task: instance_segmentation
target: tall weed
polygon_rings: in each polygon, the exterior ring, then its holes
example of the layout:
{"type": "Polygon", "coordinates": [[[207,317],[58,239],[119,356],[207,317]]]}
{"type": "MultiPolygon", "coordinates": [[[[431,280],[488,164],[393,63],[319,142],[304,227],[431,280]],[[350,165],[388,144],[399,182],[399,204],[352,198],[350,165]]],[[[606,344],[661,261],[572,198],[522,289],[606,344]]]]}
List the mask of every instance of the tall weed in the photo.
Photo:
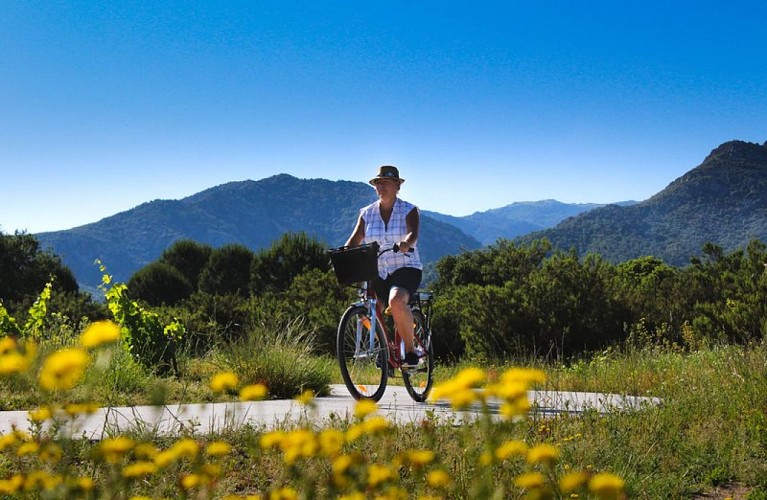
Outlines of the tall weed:
{"type": "Polygon", "coordinates": [[[314,332],[307,327],[302,317],[278,318],[255,325],[246,330],[241,338],[229,343],[220,343],[214,356],[220,362],[220,369],[234,371],[244,383],[262,383],[268,386],[270,395],[277,398],[291,398],[309,389],[316,394],[326,394],[335,372],[336,364],[334,360],[324,357],[319,357],[314,354],[314,332]]]}

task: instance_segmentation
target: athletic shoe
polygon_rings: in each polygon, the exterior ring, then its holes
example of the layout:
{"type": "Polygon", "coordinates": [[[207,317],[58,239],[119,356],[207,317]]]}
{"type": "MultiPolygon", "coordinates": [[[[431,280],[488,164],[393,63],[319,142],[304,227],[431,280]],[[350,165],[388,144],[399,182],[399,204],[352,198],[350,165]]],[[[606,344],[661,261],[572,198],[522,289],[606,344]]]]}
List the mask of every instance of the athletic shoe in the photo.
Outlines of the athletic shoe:
{"type": "Polygon", "coordinates": [[[419,364],[420,359],[415,352],[407,352],[404,360],[402,364],[402,368],[417,368],[419,364]]]}

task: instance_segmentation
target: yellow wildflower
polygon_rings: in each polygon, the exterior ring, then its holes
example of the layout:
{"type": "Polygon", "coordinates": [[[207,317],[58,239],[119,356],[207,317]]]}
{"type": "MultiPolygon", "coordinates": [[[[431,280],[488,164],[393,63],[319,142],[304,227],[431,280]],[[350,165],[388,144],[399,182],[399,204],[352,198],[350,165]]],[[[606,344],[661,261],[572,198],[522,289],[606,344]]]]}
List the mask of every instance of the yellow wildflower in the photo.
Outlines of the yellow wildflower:
{"type": "Polygon", "coordinates": [[[295,398],[298,403],[305,405],[309,405],[313,400],[316,394],[311,389],[307,389],[302,392],[302,394],[295,398]]]}
{"type": "Polygon", "coordinates": [[[42,388],[49,391],[60,390],[68,390],[75,386],[83,376],[89,360],[88,354],[81,349],[75,348],[69,348],[60,350],[52,354],[45,360],[39,376],[39,383],[42,388]]]}
{"type": "Polygon", "coordinates": [[[430,450],[409,450],[406,455],[409,462],[412,466],[416,468],[420,468],[427,465],[433,461],[435,457],[435,453],[430,450]]]}
{"type": "Polygon", "coordinates": [[[540,488],[545,484],[545,479],[544,475],[539,472],[527,472],[515,478],[514,483],[517,486],[526,490],[532,490],[540,488]]]}
{"type": "Polygon", "coordinates": [[[375,412],[378,408],[377,404],[373,401],[368,399],[362,399],[356,403],[354,413],[356,417],[361,419],[366,417],[366,416],[375,412]]]}
{"type": "Polygon", "coordinates": [[[150,443],[141,443],[136,446],[133,451],[136,458],[143,459],[152,459],[159,453],[156,447],[150,443]]]}
{"type": "Polygon", "coordinates": [[[157,471],[157,467],[154,463],[145,461],[137,462],[128,465],[123,468],[121,473],[123,477],[131,479],[132,478],[138,478],[148,476],[155,473],[157,471]]]}
{"type": "Polygon", "coordinates": [[[320,449],[323,455],[328,456],[335,456],[340,452],[344,442],[344,434],[340,430],[334,429],[326,429],[319,433],[319,439],[320,449]]]}
{"type": "Polygon", "coordinates": [[[313,432],[305,429],[298,429],[287,434],[280,444],[284,452],[283,459],[288,464],[292,464],[299,458],[307,458],[313,456],[320,447],[313,432]]]}
{"type": "Polygon", "coordinates": [[[5,335],[0,341],[0,356],[6,355],[11,352],[15,352],[17,348],[16,340],[11,337],[5,335]]]}
{"type": "Polygon", "coordinates": [[[477,387],[485,381],[486,375],[484,371],[478,368],[468,368],[461,370],[455,378],[457,384],[462,387],[477,387]]]}
{"type": "Polygon", "coordinates": [[[338,500],[364,500],[367,498],[366,497],[363,493],[359,492],[351,492],[353,493],[346,494],[338,497],[338,500]]]}
{"type": "Polygon", "coordinates": [[[368,468],[368,480],[367,482],[370,487],[374,488],[382,483],[394,478],[395,474],[391,467],[375,464],[371,464],[368,468]]]}
{"type": "Polygon", "coordinates": [[[19,457],[27,455],[36,454],[39,449],[39,443],[32,441],[34,442],[25,442],[21,444],[18,448],[16,453],[19,457]]]}
{"type": "Polygon", "coordinates": [[[53,474],[40,470],[36,470],[29,473],[24,480],[24,488],[26,491],[43,490],[51,490],[60,484],[63,480],[61,476],[57,474],[53,474]]]}
{"type": "Polygon", "coordinates": [[[268,392],[267,387],[263,384],[258,384],[246,385],[241,389],[239,394],[240,400],[245,401],[257,401],[265,399],[268,392]]]}
{"type": "Polygon", "coordinates": [[[523,368],[510,368],[503,373],[501,377],[501,383],[508,384],[516,382],[521,382],[527,385],[542,384],[546,382],[546,376],[543,370],[523,368]]]}
{"type": "Polygon", "coordinates": [[[209,478],[216,478],[220,476],[222,469],[220,465],[216,464],[207,463],[200,466],[198,470],[198,473],[206,478],[207,483],[209,478]]]}
{"type": "Polygon", "coordinates": [[[98,321],[91,324],[83,333],[80,338],[80,344],[87,349],[92,349],[101,345],[114,343],[120,338],[120,327],[111,321],[98,321]]]}
{"type": "Polygon", "coordinates": [[[298,500],[298,493],[293,488],[289,487],[285,487],[269,492],[269,500],[298,500]]]}
{"type": "Polygon", "coordinates": [[[29,367],[26,358],[20,353],[14,351],[0,355],[0,375],[5,376],[24,372],[29,367]]]}
{"type": "Polygon", "coordinates": [[[172,446],[170,451],[175,454],[176,458],[187,458],[192,459],[196,457],[199,451],[199,446],[195,440],[187,438],[178,441],[172,446]]]}
{"type": "Polygon", "coordinates": [[[237,375],[232,372],[223,372],[215,375],[210,382],[210,387],[212,391],[218,393],[233,390],[236,388],[239,383],[237,375]]]}
{"type": "Polygon", "coordinates": [[[434,387],[429,398],[432,402],[441,399],[454,399],[457,393],[459,396],[459,400],[464,400],[468,397],[467,390],[477,387],[485,381],[485,373],[481,370],[477,368],[467,368],[458,373],[455,377],[445,382],[434,387]]]}
{"type": "Polygon", "coordinates": [[[0,494],[6,494],[11,495],[17,492],[21,488],[24,483],[24,477],[17,474],[8,479],[0,480],[0,494]]]}
{"type": "Polygon", "coordinates": [[[389,429],[389,422],[385,418],[380,416],[376,416],[368,419],[361,424],[366,434],[377,434],[385,431],[389,429]]]}
{"type": "Polygon", "coordinates": [[[349,427],[346,432],[346,438],[347,442],[353,442],[364,434],[364,429],[361,423],[360,424],[356,424],[349,427]]]}
{"type": "Polygon", "coordinates": [[[223,441],[216,441],[209,444],[206,449],[206,454],[209,456],[223,456],[229,454],[233,448],[230,444],[223,441]]]}
{"type": "Polygon", "coordinates": [[[584,472],[580,471],[568,473],[559,480],[559,484],[560,490],[564,493],[569,493],[577,490],[583,486],[588,479],[588,475],[584,472]]]}
{"type": "Polygon", "coordinates": [[[21,373],[27,370],[36,356],[36,344],[29,342],[19,345],[12,337],[3,337],[0,341],[0,375],[5,376],[21,373]]]}
{"type": "Polygon", "coordinates": [[[456,390],[449,398],[452,408],[457,410],[464,409],[479,399],[479,394],[470,388],[461,388],[463,389],[456,390]]]}
{"type": "Polygon", "coordinates": [[[505,442],[495,450],[495,457],[501,461],[505,460],[512,456],[527,456],[528,448],[527,444],[522,441],[516,440],[510,440],[505,442]]]}
{"type": "Polygon", "coordinates": [[[81,414],[91,414],[96,412],[99,408],[98,404],[92,403],[72,403],[65,405],[64,410],[67,414],[71,416],[75,416],[81,414]]]}
{"type": "Polygon", "coordinates": [[[280,447],[282,442],[286,435],[287,434],[283,431],[276,430],[262,435],[259,441],[260,447],[263,449],[267,449],[271,448],[280,447]]]}
{"type": "Polygon", "coordinates": [[[52,418],[53,414],[51,408],[46,406],[29,412],[29,419],[33,422],[40,423],[52,418]]]}
{"type": "Polygon", "coordinates": [[[433,488],[442,488],[446,487],[452,483],[452,479],[449,473],[442,469],[436,469],[428,473],[426,479],[429,486],[433,488]]]}
{"type": "Polygon", "coordinates": [[[535,446],[528,451],[527,458],[527,462],[530,464],[536,464],[541,463],[550,466],[558,460],[559,456],[559,450],[553,445],[543,443],[535,446]]]}
{"type": "Polygon", "coordinates": [[[153,462],[159,467],[162,468],[166,467],[177,459],[176,453],[170,450],[166,450],[161,452],[156,453],[154,457],[152,457],[153,462]]]}
{"type": "Polygon", "coordinates": [[[18,440],[17,436],[13,433],[9,433],[11,434],[6,434],[0,435],[0,451],[3,451],[8,448],[16,444],[18,440]]]}
{"type": "Polygon", "coordinates": [[[353,465],[354,461],[351,455],[342,455],[335,459],[332,463],[332,469],[333,473],[344,473],[353,465]]]}
{"type": "Polygon", "coordinates": [[[123,436],[117,436],[119,437],[102,440],[99,444],[98,450],[102,457],[109,463],[114,464],[118,463],[123,456],[133,448],[135,444],[133,440],[123,436]]]}
{"type": "Polygon", "coordinates": [[[530,404],[528,399],[526,397],[522,398],[519,398],[511,402],[506,402],[501,405],[500,412],[503,417],[507,419],[527,414],[530,408],[530,404]]]}
{"type": "Polygon", "coordinates": [[[95,486],[95,482],[92,478],[88,477],[79,477],[81,478],[76,478],[75,483],[76,488],[87,492],[93,490],[95,486]]]}
{"type": "Polygon", "coordinates": [[[62,449],[55,443],[49,442],[42,447],[39,452],[39,456],[41,461],[50,463],[55,464],[61,460],[63,453],[62,449]]]}
{"type": "Polygon", "coordinates": [[[197,487],[204,482],[202,477],[197,474],[188,474],[184,476],[180,480],[181,485],[184,490],[189,490],[197,487]]]}
{"type": "Polygon", "coordinates": [[[590,491],[596,496],[601,499],[608,499],[619,498],[625,486],[625,482],[619,477],[613,474],[607,473],[600,473],[593,476],[589,481],[588,486],[590,491]]]}

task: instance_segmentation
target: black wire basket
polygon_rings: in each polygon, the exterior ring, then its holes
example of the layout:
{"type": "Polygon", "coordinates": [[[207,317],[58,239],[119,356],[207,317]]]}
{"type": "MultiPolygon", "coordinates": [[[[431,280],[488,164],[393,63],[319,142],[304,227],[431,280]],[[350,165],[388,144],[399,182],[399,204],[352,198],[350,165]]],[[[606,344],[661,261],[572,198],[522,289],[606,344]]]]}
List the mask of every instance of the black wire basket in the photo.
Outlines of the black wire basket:
{"type": "Polygon", "coordinates": [[[353,284],[365,281],[373,280],[378,274],[378,268],[377,264],[379,247],[377,241],[370,244],[366,244],[354,247],[343,247],[332,249],[328,251],[338,282],[342,284],[353,284]]]}

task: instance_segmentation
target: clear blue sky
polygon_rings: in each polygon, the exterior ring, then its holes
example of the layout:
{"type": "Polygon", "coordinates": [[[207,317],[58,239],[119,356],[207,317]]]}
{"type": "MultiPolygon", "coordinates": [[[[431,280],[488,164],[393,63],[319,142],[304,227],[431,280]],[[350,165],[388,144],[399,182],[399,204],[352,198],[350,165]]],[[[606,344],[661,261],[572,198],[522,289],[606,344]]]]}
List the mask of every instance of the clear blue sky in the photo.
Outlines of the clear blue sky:
{"type": "Polygon", "coordinates": [[[0,229],[7,233],[21,228],[32,232],[65,229],[91,222],[154,199],[178,199],[219,184],[286,173],[303,178],[367,181],[381,164],[396,164],[407,181],[400,195],[426,209],[459,216],[524,201],[553,198],[565,202],[608,202],[646,199],[695,166],[718,144],[733,139],[762,143],[767,140],[767,2],[755,1],[412,1],[291,1],[283,0],[219,1],[3,0],[0,12],[0,229]]]}

